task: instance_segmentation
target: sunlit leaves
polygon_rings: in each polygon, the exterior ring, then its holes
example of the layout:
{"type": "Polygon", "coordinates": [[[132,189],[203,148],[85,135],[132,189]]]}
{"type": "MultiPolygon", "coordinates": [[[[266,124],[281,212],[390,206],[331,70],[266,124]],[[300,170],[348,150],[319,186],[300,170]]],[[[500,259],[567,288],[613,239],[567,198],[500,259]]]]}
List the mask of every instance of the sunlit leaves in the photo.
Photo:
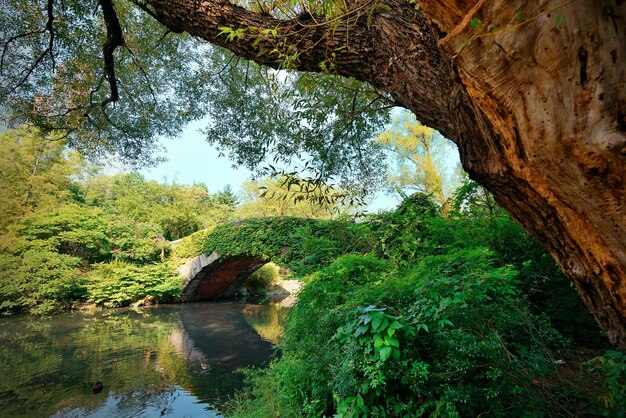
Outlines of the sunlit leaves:
{"type": "Polygon", "coordinates": [[[411,113],[404,112],[398,116],[394,118],[391,126],[378,136],[377,140],[382,146],[396,157],[397,165],[396,169],[390,172],[387,181],[388,187],[392,190],[407,192],[413,192],[417,191],[432,195],[434,199],[442,205],[445,203],[453,185],[453,181],[450,175],[446,172],[445,161],[453,145],[436,131],[419,123],[411,113]]]}
{"type": "Polygon", "coordinates": [[[269,165],[276,165],[288,171],[302,171],[307,161],[306,171],[314,178],[335,179],[345,190],[374,189],[380,180],[383,160],[379,147],[371,142],[387,119],[386,108],[389,104],[368,86],[358,82],[328,75],[291,73],[284,71],[278,72],[249,63],[240,62],[229,54],[214,52],[211,56],[213,68],[223,69],[216,74],[206,74],[210,81],[209,104],[210,124],[206,131],[208,141],[217,145],[237,163],[267,174],[269,165]]]}
{"type": "Polygon", "coordinates": [[[236,217],[281,216],[298,216],[310,218],[327,218],[340,211],[336,201],[336,196],[342,192],[328,188],[318,187],[303,179],[291,179],[284,177],[278,179],[266,178],[256,182],[248,182],[243,185],[244,200],[236,212],[236,217]]]}
{"type": "Polygon", "coordinates": [[[73,186],[71,176],[76,175],[81,171],[81,159],[75,156],[68,158],[64,153],[65,142],[56,135],[43,136],[37,130],[21,128],[16,130],[11,130],[0,133],[0,232],[2,232],[12,223],[36,210],[54,206],[71,200],[73,186]]]}
{"type": "Polygon", "coordinates": [[[128,1],[116,1],[115,7],[123,29],[124,45],[116,49],[114,56],[120,100],[103,106],[111,93],[103,75],[102,48],[105,38],[104,22],[97,4],[82,1],[54,2],[53,41],[51,50],[44,53],[50,42],[49,31],[42,31],[46,26],[46,4],[41,2],[35,6],[22,0],[4,2],[0,10],[1,46],[4,50],[0,93],[11,119],[32,122],[45,129],[58,130],[68,136],[71,144],[89,154],[115,153],[131,162],[140,163],[153,162],[154,140],[155,135],[176,135],[184,123],[200,116],[203,106],[198,81],[199,44],[186,37],[167,34],[165,29],[147,14],[138,12],[137,8],[128,1]]]}

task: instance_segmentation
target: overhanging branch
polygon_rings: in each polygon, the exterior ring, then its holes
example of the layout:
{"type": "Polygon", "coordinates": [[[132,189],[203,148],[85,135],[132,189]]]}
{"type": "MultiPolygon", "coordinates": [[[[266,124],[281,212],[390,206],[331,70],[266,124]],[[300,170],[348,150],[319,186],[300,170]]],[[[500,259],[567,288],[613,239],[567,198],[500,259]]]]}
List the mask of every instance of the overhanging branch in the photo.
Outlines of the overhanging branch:
{"type": "Polygon", "coordinates": [[[118,17],[111,0],[99,0],[101,7],[107,30],[107,40],[103,46],[104,72],[109,84],[110,92],[110,96],[101,102],[100,106],[104,107],[110,103],[115,102],[119,100],[119,92],[117,82],[115,75],[115,64],[113,55],[117,47],[124,45],[124,40],[120,23],[118,17]]]}
{"type": "Polygon", "coordinates": [[[22,33],[14,36],[10,38],[5,42],[0,60],[0,75],[2,75],[3,71],[6,53],[7,53],[11,43],[16,41],[22,38],[47,32],[49,33],[49,39],[47,47],[42,51],[29,68],[25,71],[25,75],[6,93],[7,95],[12,93],[25,83],[33,72],[42,62],[46,55],[49,55],[52,63],[52,68],[56,67],[53,50],[54,46],[55,34],[53,26],[54,20],[54,0],[47,0],[46,10],[47,16],[45,27],[39,30],[22,33]]]}
{"type": "Polygon", "coordinates": [[[145,0],[151,7],[159,22],[175,33],[185,32],[231,51],[238,56],[272,68],[288,68],[300,71],[323,72],[354,78],[369,83],[379,91],[388,93],[394,102],[413,111],[422,122],[438,130],[451,139],[458,137],[451,120],[450,97],[454,96],[455,80],[449,64],[442,55],[430,22],[421,11],[404,0],[387,0],[383,3],[378,1],[345,2],[351,8],[344,16],[326,19],[322,16],[284,14],[293,17],[280,19],[224,1],[168,0],[145,0]]]}

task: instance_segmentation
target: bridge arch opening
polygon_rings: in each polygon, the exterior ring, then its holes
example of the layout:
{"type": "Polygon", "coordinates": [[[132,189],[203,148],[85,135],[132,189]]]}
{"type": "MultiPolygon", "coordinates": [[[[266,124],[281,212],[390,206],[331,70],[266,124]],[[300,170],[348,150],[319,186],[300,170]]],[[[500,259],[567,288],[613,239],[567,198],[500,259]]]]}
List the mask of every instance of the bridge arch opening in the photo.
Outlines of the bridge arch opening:
{"type": "Polygon", "coordinates": [[[239,289],[246,279],[256,270],[269,262],[254,256],[241,256],[221,257],[215,253],[208,256],[202,254],[181,267],[179,271],[186,279],[181,298],[183,302],[230,298],[236,296],[239,289]]]}

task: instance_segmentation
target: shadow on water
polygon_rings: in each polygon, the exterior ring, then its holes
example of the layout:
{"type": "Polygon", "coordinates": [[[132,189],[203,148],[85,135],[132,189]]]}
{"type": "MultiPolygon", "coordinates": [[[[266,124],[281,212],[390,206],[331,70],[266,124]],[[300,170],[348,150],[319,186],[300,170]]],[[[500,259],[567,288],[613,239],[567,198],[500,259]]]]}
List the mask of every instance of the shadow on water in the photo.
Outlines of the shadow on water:
{"type": "Polygon", "coordinates": [[[214,405],[234,393],[242,384],[242,375],[236,371],[247,366],[263,367],[267,362],[279,335],[286,311],[282,307],[245,305],[233,302],[200,302],[146,309],[142,311],[124,310],[101,311],[92,314],[70,313],[53,318],[39,319],[26,317],[0,320],[0,411],[2,416],[21,417],[101,417],[220,416],[214,405]]]}

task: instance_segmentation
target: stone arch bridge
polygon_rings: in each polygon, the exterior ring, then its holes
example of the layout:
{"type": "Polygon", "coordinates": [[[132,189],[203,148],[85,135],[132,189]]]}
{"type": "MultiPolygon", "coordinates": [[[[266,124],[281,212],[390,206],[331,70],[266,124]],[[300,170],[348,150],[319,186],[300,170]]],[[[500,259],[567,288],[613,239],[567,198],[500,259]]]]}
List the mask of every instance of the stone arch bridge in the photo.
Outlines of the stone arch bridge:
{"type": "Polygon", "coordinates": [[[300,228],[309,228],[313,232],[328,233],[330,222],[292,217],[272,218],[255,218],[224,223],[207,232],[197,233],[178,242],[173,250],[175,254],[179,247],[184,247],[186,253],[196,253],[176,270],[185,278],[181,299],[184,302],[227,298],[235,296],[245,279],[261,266],[271,261],[296,271],[302,264],[304,257],[302,250],[302,241],[298,232],[300,228]]]}
{"type": "Polygon", "coordinates": [[[256,270],[269,261],[253,256],[221,256],[215,251],[209,255],[201,254],[193,258],[178,268],[178,271],[185,279],[181,300],[184,302],[226,298],[235,296],[242,282],[256,270]]]}

